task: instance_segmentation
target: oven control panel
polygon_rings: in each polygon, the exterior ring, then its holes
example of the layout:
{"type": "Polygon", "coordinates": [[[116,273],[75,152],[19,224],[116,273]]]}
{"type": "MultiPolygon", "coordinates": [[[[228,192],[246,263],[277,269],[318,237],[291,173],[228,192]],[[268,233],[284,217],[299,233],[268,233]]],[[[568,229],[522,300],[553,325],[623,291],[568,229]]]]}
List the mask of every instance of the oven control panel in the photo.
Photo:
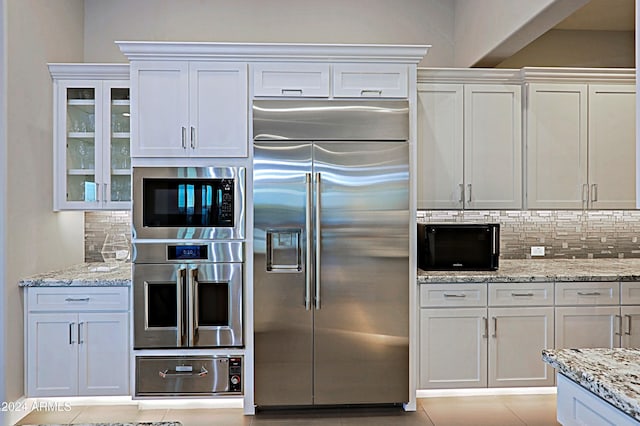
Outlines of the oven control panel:
{"type": "Polygon", "coordinates": [[[229,358],[229,392],[242,392],[242,357],[238,357],[234,358],[229,358]]]}

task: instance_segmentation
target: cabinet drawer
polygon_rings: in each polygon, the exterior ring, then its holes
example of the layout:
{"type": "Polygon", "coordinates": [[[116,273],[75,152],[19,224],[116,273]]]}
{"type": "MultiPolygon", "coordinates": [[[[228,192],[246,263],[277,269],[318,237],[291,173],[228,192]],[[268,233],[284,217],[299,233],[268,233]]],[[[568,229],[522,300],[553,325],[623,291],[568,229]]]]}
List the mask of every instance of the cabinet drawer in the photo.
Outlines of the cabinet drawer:
{"type": "Polygon", "coordinates": [[[640,305],[640,282],[620,282],[620,290],[621,304],[626,305],[640,305]]]}
{"type": "Polygon", "coordinates": [[[553,282],[545,283],[489,283],[488,288],[488,300],[489,306],[553,306],[553,282]]]}
{"type": "Polygon", "coordinates": [[[486,284],[477,283],[479,284],[424,284],[420,286],[420,307],[484,307],[487,303],[487,297],[486,284]]]}
{"type": "Polygon", "coordinates": [[[556,283],[555,292],[556,305],[616,305],[620,303],[619,283],[616,281],[612,282],[562,282],[556,283]]]}
{"type": "Polygon", "coordinates": [[[375,67],[365,64],[336,64],[333,68],[333,97],[371,97],[394,98],[404,98],[408,97],[408,69],[405,65],[387,64],[376,65],[375,67]]]}
{"type": "Polygon", "coordinates": [[[330,68],[329,64],[304,64],[260,63],[253,65],[254,96],[259,97],[329,97],[329,84],[330,68]]]}
{"type": "Polygon", "coordinates": [[[50,287],[48,288],[29,288],[27,292],[28,294],[28,311],[34,311],[128,311],[128,288],[124,287],[80,287],[70,288],[50,287]]]}

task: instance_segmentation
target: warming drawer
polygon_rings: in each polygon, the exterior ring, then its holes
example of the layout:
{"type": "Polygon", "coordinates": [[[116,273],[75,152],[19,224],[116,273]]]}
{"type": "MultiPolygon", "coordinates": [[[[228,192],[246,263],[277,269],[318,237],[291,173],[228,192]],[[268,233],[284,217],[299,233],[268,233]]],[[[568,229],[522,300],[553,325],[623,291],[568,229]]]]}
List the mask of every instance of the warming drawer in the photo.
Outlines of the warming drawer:
{"type": "Polygon", "coordinates": [[[156,356],[146,356],[144,357],[136,357],[136,396],[196,396],[219,395],[242,395],[242,356],[174,356],[170,357],[156,356]]]}

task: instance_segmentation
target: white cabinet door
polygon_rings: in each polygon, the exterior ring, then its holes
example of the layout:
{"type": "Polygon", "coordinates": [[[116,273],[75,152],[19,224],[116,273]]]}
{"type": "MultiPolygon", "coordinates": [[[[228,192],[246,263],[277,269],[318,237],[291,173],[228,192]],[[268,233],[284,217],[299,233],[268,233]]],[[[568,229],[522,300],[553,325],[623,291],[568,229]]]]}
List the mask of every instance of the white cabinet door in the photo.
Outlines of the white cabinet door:
{"type": "Polygon", "coordinates": [[[130,132],[130,104],[129,81],[104,81],[102,87],[102,97],[103,101],[102,114],[102,144],[101,153],[103,192],[102,197],[104,209],[124,209],[129,210],[131,206],[131,175],[130,132]]]}
{"type": "Polygon", "coordinates": [[[621,337],[621,347],[632,348],[640,348],[640,306],[621,306],[621,313],[622,328],[621,337]]]}
{"type": "Polygon", "coordinates": [[[253,78],[253,91],[255,97],[324,97],[328,98],[330,93],[330,65],[321,63],[256,63],[251,66],[253,78]]]}
{"type": "Polygon", "coordinates": [[[587,186],[587,87],[583,84],[530,84],[528,92],[527,129],[527,208],[573,209],[586,207],[587,186]]]}
{"type": "Polygon", "coordinates": [[[335,64],[333,67],[333,96],[337,98],[344,97],[406,98],[408,97],[408,66],[399,64],[377,64],[373,66],[369,64],[335,64]]]}
{"type": "Polygon", "coordinates": [[[466,194],[465,207],[475,209],[518,209],[522,207],[522,149],[521,120],[522,110],[520,85],[464,85],[464,175],[466,194]]]}
{"type": "Polygon", "coordinates": [[[191,62],[189,66],[189,112],[190,118],[188,130],[188,150],[190,156],[205,157],[246,157],[248,148],[247,129],[248,123],[247,64],[240,63],[191,62]]]}
{"type": "Polygon", "coordinates": [[[78,391],[80,395],[128,395],[129,386],[128,313],[83,313],[78,315],[78,347],[79,351],[78,364],[78,391]]]}
{"type": "Polygon", "coordinates": [[[516,308],[488,308],[490,337],[489,342],[489,364],[488,383],[489,387],[546,386],[554,386],[554,372],[552,368],[541,360],[541,353],[543,348],[552,348],[554,343],[554,312],[552,307],[520,307],[516,308]]]}
{"type": "Polygon", "coordinates": [[[77,366],[78,358],[77,341],[78,337],[77,320],[77,313],[38,313],[36,314],[29,314],[27,328],[27,364],[26,368],[28,397],[53,396],[72,396],[77,395],[77,383],[78,373],[77,366]]]}
{"type": "Polygon", "coordinates": [[[432,388],[475,388],[487,386],[487,365],[486,308],[453,308],[449,309],[420,309],[420,336],[419,387],[425,389],[432,388]]]}
{"type": "Polygon", "coordinates": [[[620,346],[620,306],[614,306],[606,307],[602,306],[556,307],[555,309],[555,349],[572,348],[611,348],[620,346]]]}
{"type": "Polygon", "coordinates": [[[419,209],[458,209],[463,208],[464,193],[463,186],[463,145],[464,137],[463,84],[418,84],[418,144],[417,148],[418,156],[417,178],[418,194],[417,204],[419,209]]]}
{"type": "Polygon", "coordinates": [[[188,62],[175,61],[159,62],[135,61],[131,65],[131,110],[134,115],[131,121],[132,144],[131,153],[133,157],[163,157],[184,156],[188,145],[189,109],[189,67],[188,62]]]}
{"type": "Polygon", "coordinates": [[[588,126],[589,130],[588,177],[590,188],[590,207],[600,209],[635,209],[635,161],[636,157],[635,126],[635,85],[589,85],[589,93],[588,126]]]}

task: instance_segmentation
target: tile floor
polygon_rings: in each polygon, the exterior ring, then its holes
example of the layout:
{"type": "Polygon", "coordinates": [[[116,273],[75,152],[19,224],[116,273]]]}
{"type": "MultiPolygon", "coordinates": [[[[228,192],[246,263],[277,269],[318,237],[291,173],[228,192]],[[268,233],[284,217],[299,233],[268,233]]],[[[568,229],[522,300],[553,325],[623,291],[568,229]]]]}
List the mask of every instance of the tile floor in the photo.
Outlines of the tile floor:
{"type": "Polygon", "coordinates": [[[556,421],[556,394],[540,395],[481,396],[465,397],[434,397],[418,399],[418,408],[416,412],[405,412],[396,408],[331,409],[307,411],[263,412],[255,416],[244,416],[240,408],[194,409],[149,409],[139,410],[136,405],[100,406],[73,406],[70,411],[48,412],[33,412],[19,421],[17,425],[55,424],[59,425],[110,422],[130,422],[179,421],[184,426],[236,426],[269,425],[356,426],[362,425],[371,426],[508,426],[537,426],[560,425],[556,421]]]}

